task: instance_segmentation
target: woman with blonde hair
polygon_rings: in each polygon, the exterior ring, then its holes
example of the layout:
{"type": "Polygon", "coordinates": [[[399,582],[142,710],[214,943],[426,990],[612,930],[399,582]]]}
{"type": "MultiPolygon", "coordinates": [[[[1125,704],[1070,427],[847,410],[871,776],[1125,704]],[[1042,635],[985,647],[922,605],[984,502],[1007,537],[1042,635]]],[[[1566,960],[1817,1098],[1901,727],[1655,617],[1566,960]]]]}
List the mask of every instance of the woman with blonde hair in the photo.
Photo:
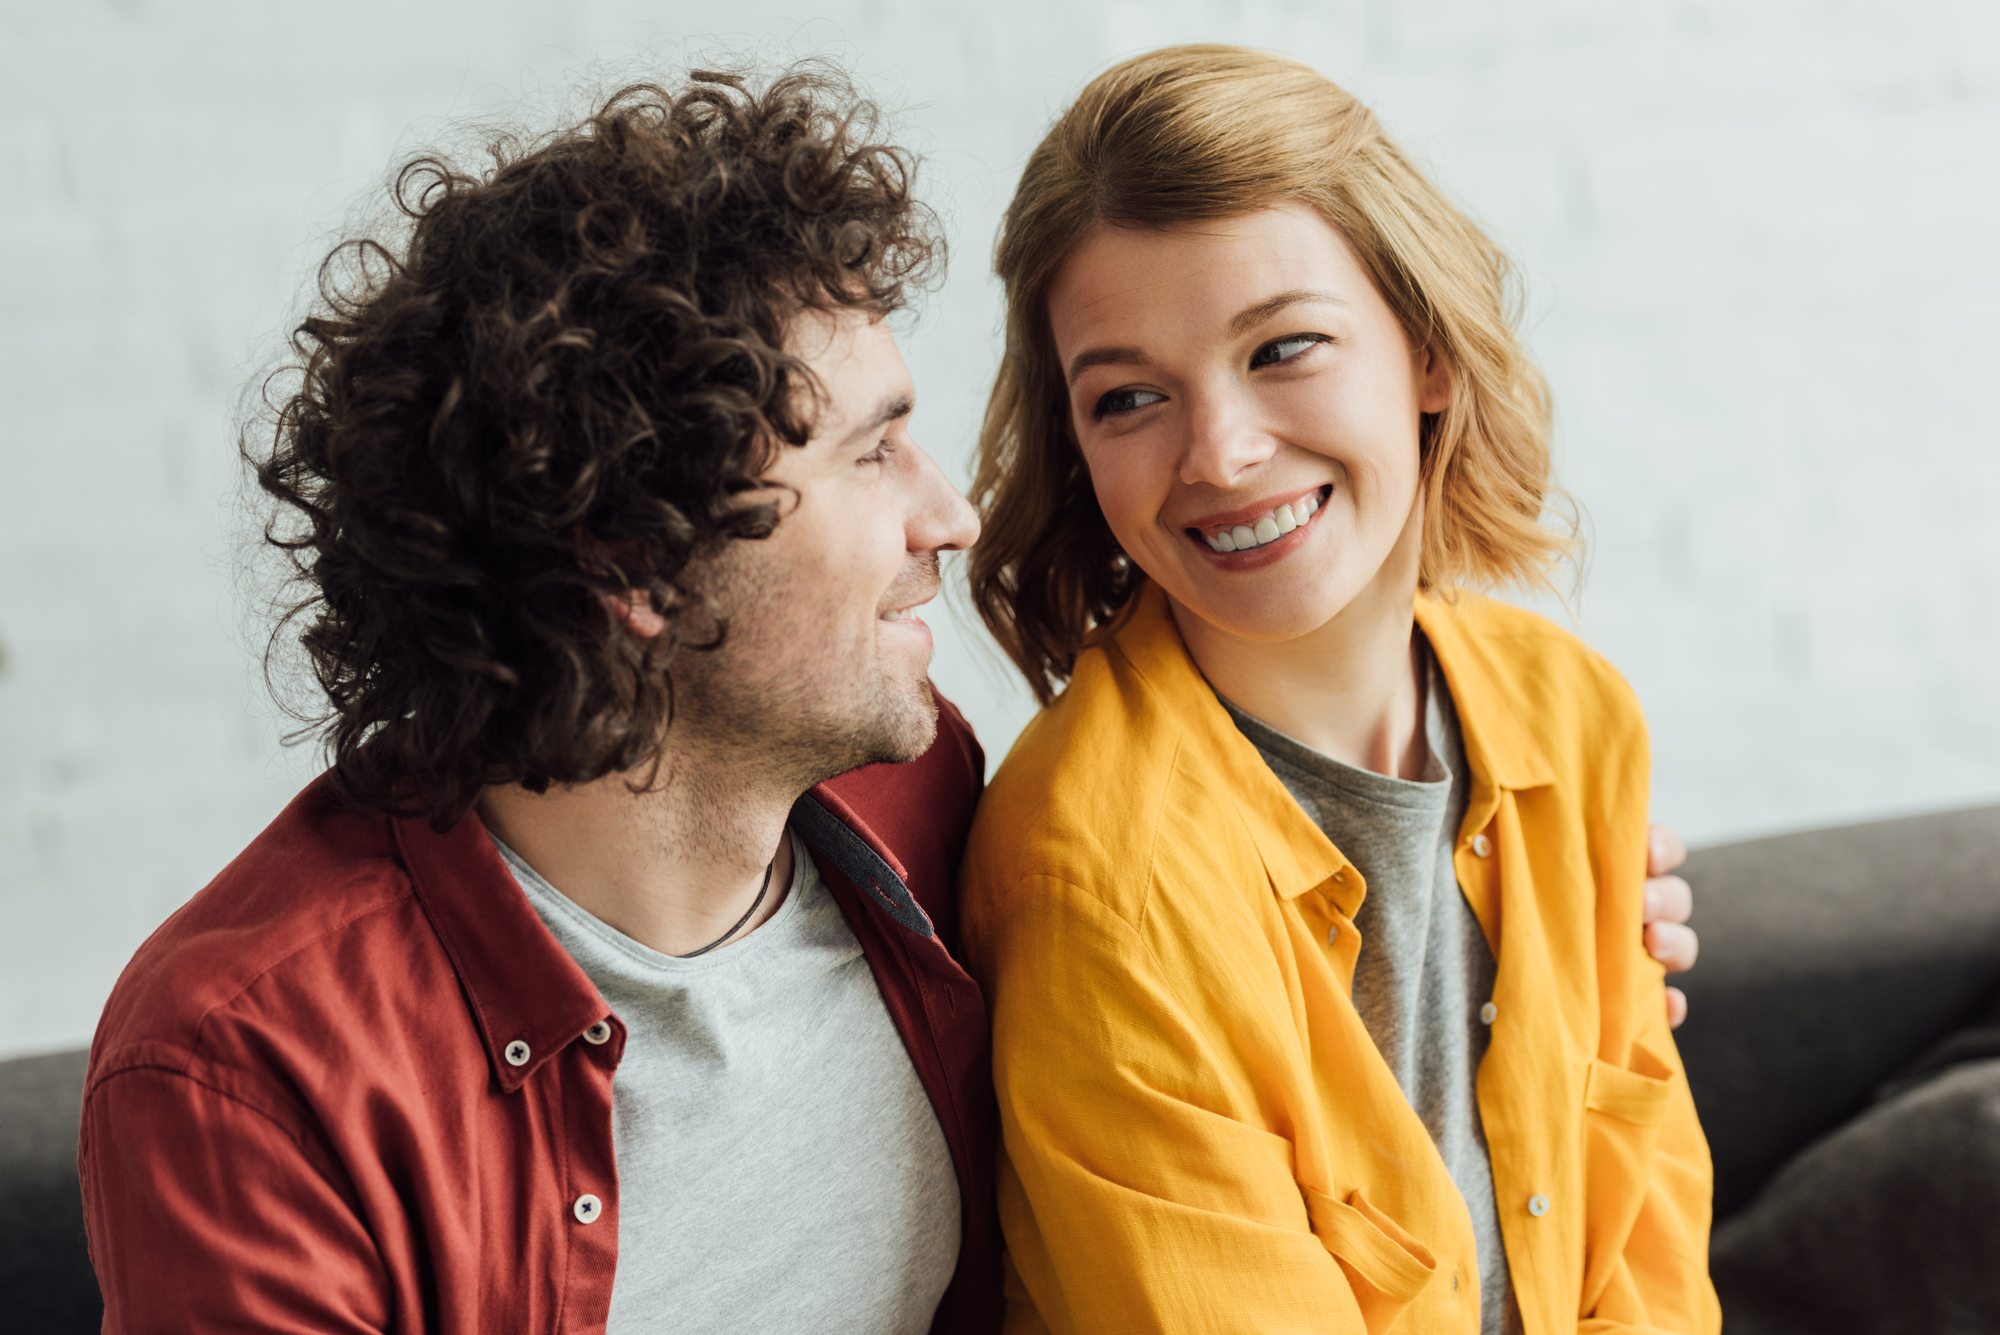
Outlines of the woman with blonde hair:
{"type": "Polygon", "coordinates": [[[1485,586],[1544,584],[1569,542],[1542,518],[1551,500],[1548,395],[1509,322],[1506,258],[1404,156],[1354,98],[1297,62],[1233,47],[1179,47],[1130,60],[1093,81],[1033,153],[1006,218],[996,261],[1008,295],[1008,351],[985,421],[975,493],[986,527],[970,570],[980,612],[1045,704],[989,785],[963,865],[966,950],[993,1006],[1012,1331],[1713,1332],[1720,1320],[1705,1266],[1711,1167],[1667,1021],[1661,970],[1639,942],[1649,759],[1638,703],[1608,663],[1539,617],[1477,596],[1485,586]]]}

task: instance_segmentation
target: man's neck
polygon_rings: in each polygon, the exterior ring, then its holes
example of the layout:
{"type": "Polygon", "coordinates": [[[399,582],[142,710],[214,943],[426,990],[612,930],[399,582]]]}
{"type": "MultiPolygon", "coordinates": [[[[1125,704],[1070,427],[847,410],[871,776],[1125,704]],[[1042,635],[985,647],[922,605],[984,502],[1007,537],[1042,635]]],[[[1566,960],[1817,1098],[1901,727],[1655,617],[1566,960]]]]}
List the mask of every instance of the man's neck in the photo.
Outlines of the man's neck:
{"type": "Polygon", "coordinates": [[[512,785],[487,789],[477,807],[488,828],[569,899],[626,936],[665,955],[686,955],[721,939],[739,940],[772,916],[790,886],[793,868],[785,821],[798,794],[710,757],[676,751],[665,759],[651,788],[642,792],[650,767],[540,794],[512,785]],[[769,867],[770,887],[753,915],[733,934],[730,929],[756,901],[769,867]]]}

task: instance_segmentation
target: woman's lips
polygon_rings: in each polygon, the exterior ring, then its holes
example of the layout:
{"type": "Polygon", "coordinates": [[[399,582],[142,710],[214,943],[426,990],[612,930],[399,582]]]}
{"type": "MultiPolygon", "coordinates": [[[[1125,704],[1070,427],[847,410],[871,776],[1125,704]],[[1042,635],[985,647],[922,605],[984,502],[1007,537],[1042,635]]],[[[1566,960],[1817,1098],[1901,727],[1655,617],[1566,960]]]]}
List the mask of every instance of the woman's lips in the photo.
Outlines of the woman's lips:
{"type": "Polygon", "coordinates": [[[1307,525],[1324,503],[1331,484],[1323,484],[1299,495],[1251,512],[1240,512],[1187,528],[1189,535],[1205,543],[1212,551],[1222,554],[1254,550],[1271,544],[1307,525]]]}

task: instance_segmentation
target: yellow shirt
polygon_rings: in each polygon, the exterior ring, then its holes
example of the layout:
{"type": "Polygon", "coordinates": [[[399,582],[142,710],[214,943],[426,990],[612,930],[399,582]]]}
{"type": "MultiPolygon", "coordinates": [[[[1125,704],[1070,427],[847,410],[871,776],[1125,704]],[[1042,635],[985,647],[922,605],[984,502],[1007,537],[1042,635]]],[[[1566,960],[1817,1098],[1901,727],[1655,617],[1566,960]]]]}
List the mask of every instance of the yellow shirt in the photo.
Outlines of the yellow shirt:
{"type": "MultiPolygon", "coordinates": [[[[1081,655],[1067,692],[1028,726],[984,795],[962,868],[966,953],[991,1003],[1004,1145],[998,1193],[1010,1258],[1008,1332],[1479,1332],[1479,1274],[1471,1218],[1440,1157],[1350,1002],[1364,882],[1240,734],[1188,656],[1158,587],[1146,587],[1133,618],[1111,643],[1081,655]]],[[[1716,1332],[1721,1318],[1706,1267],[1710,1161],[1665,1016],[1662,973],[1640,942],[1650,756],[1633,694],[1603,659],[1539,617],[1483,599],[1449,605],[1420,596],[1416,610],[1459,711],[1471,787],[1454,869],[1498,959],[1490,1045],[1476,1080],[1508,1261],[1527,1332],[1716,1332]]]]}

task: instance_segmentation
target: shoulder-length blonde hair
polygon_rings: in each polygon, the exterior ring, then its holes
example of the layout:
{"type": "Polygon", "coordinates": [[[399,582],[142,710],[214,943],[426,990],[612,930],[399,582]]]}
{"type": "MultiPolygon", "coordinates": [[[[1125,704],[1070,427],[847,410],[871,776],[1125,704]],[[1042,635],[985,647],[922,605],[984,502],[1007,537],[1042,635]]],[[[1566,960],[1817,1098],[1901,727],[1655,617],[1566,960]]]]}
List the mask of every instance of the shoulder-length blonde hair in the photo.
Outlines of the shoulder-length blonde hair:
{"type": "Polygon", "coordinates": [[[1545,503],[1561,498],[1550,479],[1548,390],[1513,329],[1511,269],[1505,255],[1412,164],[1359,101],[1306,65],[1267,53],[1224,45],[1171,47],[1124,62],[1092,81],[1033,152],[1004,220],[994,262],[1008,297],[1006,351],[982,426],[972,495],[985,528],[970,557],[971,596],[987,625],[1045,704],[1069,676],[1078,653],[1113,628],[1141,574],[1122,553],[1099,508],[1070,423],[1068,396],[1044,307],[1053,276],[1098,223],[1152,228],[1242,214],[1293,199],[1310,204],[1346,238],[1413,343],[1442,354],[1452,378],[1451,402],[1423,424],[1421,474],[1426,501],[1420,582],[1437,591],[1502,583],[1543,584],[1574,538],[1543,525],[1545,503]]]}

